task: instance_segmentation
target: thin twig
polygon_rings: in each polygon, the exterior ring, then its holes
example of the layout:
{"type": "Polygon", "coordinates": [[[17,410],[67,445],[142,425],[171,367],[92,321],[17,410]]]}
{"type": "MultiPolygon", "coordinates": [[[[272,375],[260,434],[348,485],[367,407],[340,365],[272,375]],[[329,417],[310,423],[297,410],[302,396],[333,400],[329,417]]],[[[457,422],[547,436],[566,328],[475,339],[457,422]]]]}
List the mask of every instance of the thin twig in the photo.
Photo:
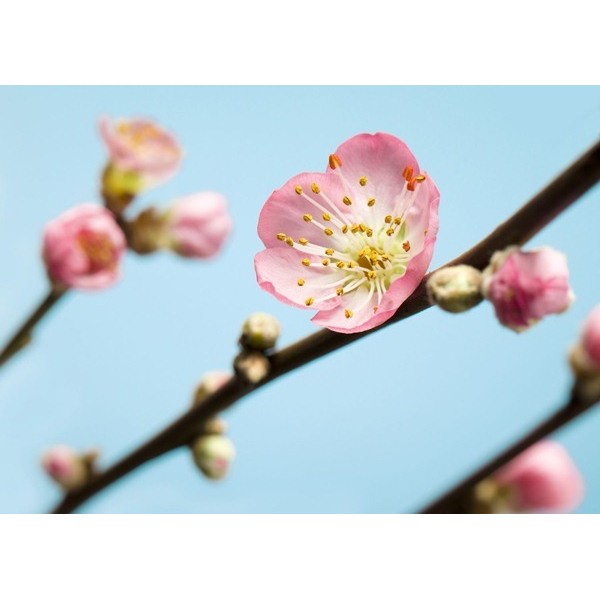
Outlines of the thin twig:
{"type": "Polygon", "coordinates": [[[495,472],[532,445],[548,436],[593,406],[597,404],[600,398],[588,401],[580,396],[575,388],[571,394],[568,404],[561,408],[507,449],[470,475],[451,490],[422,510],[422,514],[445,514],[468,513],[472,511],[472,493],[475,485],[495,472]]]}
{"type": "MultiPolygon", "coordinates": [[[[425,279],[392,317],[378,328],[356,334],[342,334],[323,329],[273,354],[271,358],[272,368],[269,376],[257,386],[248,387],[235,378],[206,399],[202,404],[191,409],[162,431],[109,468],[95,476],[85,487],[68,495],[54,508],[53,513],[70,513],[92,496],[148,461],[189,442],[200,429],[205,420],[221,412],[256,389],[291,371],[389,325],[416,314],[429,307],[425,286],[425,279]]],[[[600,180],[600,142],[598,142],[511,217],[475,246],[446,265],[467,264],[482,269],[487,265],[492,254],[510,245],[523,245],[600,180]]]]}
{"type": "Polygon", "coordinates": [[[0,352],[0,368],[6,363],[31,341],[34,328],[57,303],[67,293],[63,290],[58,290],[51,288],[47,295],[33,312],[15,333],[0,352]]]}

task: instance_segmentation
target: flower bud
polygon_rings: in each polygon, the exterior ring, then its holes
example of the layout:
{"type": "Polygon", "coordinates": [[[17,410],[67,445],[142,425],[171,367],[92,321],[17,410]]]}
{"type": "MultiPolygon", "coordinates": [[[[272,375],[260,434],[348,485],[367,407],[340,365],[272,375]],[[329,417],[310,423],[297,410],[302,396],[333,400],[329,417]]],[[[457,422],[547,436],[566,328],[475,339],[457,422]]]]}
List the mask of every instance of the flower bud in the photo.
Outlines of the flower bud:
{"type": "Polygon", "coordinates": [[[281,327],[279,321],[273,316],[267,313],[257,312],[247,318],[242,327],[242,336],[240,342],[244,347],[257,350],[268,350],[275,346],[281,331],[281,327]]]}
{"type": "Polygon", "coordinates": [[[583,500],[584,484],[582,476],[566,450],[558,443],[545,439],[526,450],[487,479],[479,483],[475,490],[475,507],[477,512],[511,513],[554,512],[569,512],[574,510],[583,500]]]}
{"type": "Polygon", "coordinates": [[[230,373],[219,371],[215,371],[206,373],[199,382],[196,388],[192,405],[197,406],[202,403],[205,399],[225,384],[231,377],[230,373]]]}
{"type": "Polygon", "coordinates": [[[446,311],[453,313],[458,313],[466,311],[480,303],[483,299],[481,292],[482,275],[480,271],[468,265],[458,265],[440,269],[432,274],[427,281],[427,289],[430,301],[446,311]]]}
{"type": "Polygon", "coordinates": [[[574,298],[573,293],[569,285],[569,274],[565,255],[551,248],[546,247],[526,252],[516,247],[510,247],[505,250],[494,254],[489,266],[483,271],[483,284],[482,288],[484,296],[493,303],[496,315],[501,323],[517,332],[526,330],[546,315],[561,313],[568,309],[574,298]]]}
{"type": "Polygon", "coordinates": [[[228,472],[235,455],[235,448],[230,439],[221,435],[202,435],[194,440],[191,446],[194,462],[207,478],[217,480],[224,478],[228,472]]]}
{"type": "Polygon", "coordinates": [[[584,323],[581,340],[582,347],[594,368],[600,372],[600,306],[597,306],[589,315],[584,323]]]}
{"type": "Polygon", "coordinates": [[[143,119],[122,120],[114,124],[108,117],[101,117],[99,124],[100,133],[109,153],[109,163],[103,175],[103,193],[109,207],[119,214],[135,196],[144,190],[157,185],[169,179],[178,169],[182,155],[181,147],[170,133],[151,121],[143,119]]]}
{"type": "Polygon", "coordinates": [[[80,455],[67,446],[60,445],[52,448],[45,452],[41,460],[42,466],[46,473],[66,491],[74,491],[86,484],[91,473],[91,465],[92,459],[86,455],[80,455]]]}
{"type": "Polygon", "coordinates": [[[584,323],[579,341],[569,351],[569,363],[577,381],[576,383],[579,394],[585,401],[595,401],[600,395],[600,306],[597,306],[589,315],[584,323]]]}
{"type": "Polygon", "coordinates": [[[244,351],[237,356],[234,362],[234,368],[239,377],[247,383],[253,385],[257,384],[267,377],[270,371],[270,361],[265,355],[260,352],[254,351],[244,351]]]}
{"type": "Polygon", "coordinates": [[[132,220],[127,223],[128,240],[128,244],[131,249],[139,254],[149,254],[162,249],[168,246],[169,242],[166,225],[166,215],[162,213],[155,207],[151,207],[142,211],[132,220]]]}
{"type": "Polygon", "coordinates": [[[181,256],[191,258],[207,258],[216,255],[222,248],[232,229],[232,222],[227,209],[227,202],[224,196],[214,192],[202,192],[185,197],[173,202],[167,214],[167,225],[171,249],[181,256]]]}
{"type": "Polygon", "coordinates": [[[126,242],[124,234],[110,211],[103,207],[91,204],[82,204],[67,211],[46,225],[43,234],[43,257],[49,277],[54,284],[62,287],[86,290],[99,290],[113,285],[120,278],[120,263],[126,248],[126,242]]]}

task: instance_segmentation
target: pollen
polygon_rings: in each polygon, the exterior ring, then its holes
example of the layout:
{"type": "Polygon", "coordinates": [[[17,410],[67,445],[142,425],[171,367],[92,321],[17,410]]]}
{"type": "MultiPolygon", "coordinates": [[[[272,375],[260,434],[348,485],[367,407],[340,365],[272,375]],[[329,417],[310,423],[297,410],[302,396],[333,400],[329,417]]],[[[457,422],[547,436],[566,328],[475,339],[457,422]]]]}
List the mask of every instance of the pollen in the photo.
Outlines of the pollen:
{"type": "Polygon", "coordinates": [[[337,266],[338,268],[342,269],[346,267],[346,264],[342,261],[338,261],[337,266]]]}
{"type": "Polygon", "coordinates": [[[369,207],[373,207],[374,206],[376,202],[375,198],[370,198],[367,203],[369,207]]]}
{"type": "Polygon", "coordinates": [[[373,280],[376,278],[376,272],[374,271],[368,271],[367,274],[368,279],[373,280]]]}
{"type": "Polygon", "coordinates": [[[402,245],[403,248],[405,252],[409,252],[411,247],[411,246],[409,241],[405,241],[402,245]]]}
{"type": "Polygon", "coordinates": [[[343,225],[341,230],[342,232],[342,233],[346,234],[348,231],[348,225],[344,224],[346,225],[343,225]]]}
{"type": "Polygon", "coordinates": [[[416,178],[412,178],[408,183],[407,186],[407,190],[412,191],[416,190],[415,189],[416,178]]]}
{"type": "Polygon", "coordinates": [[[303,215],[303,218],[305,222],[309,222],[312,221],[312,215],[311,215],[308,213],[307,213],[303,215]]]}
{"type": "Polygon", "coordinates": [[[316,185],[318,184],[313,182],[311,185],[311,189],[313,193],[318,194],[320,193],[320,189],[318,185],[316,185]]]}
{"type": "Polygon", "coordinates": [[[334,253],[334,249],[332,248],[328,248],[325,250],[325,254],[329,255],[327,256],[332,256],[334,253]]]}
{"type": "Polygon", "coordinates": [[[342,166],[342,163],[338,155],[332,153],[329,157],[329,164],[330,168],[334,170],[335,169],[342,166]]]}
{"type": "Polygon", "coordinates": [[[356,266],[354,262],[350,261],[349,261],[347,265],[347,267],[351,269],[355,267],[356,266]]]}
{"type": "Polygon", "coordinates": [[[310,260],[307,258],[305,258],[301,260],[302,264],[303,265],[308,267],[309,265],[310,267],[310,260]]]}
{"type": "Polygon", "coordinates": [[[367,182],[367,178],[364,176],[359,179],[359,183],[362,187],[366,186],[367,182]]]}
{"type": "Polygon", "coordinates": [[[353,314],[352,310],[348,309],[346,309],[344,315],[345,313],[345,317],[349,319],[350,318],[354,315],[353,314]]]}
{"type": "Polygon", "coordinates": [[[366,232],[367,228],[364,224],[360,223],[362,224],[359,224],[359,228],[362,233],[366,232]]]}
{"type": "Polygon", "coordinates": [[[426,180],[426,176],[421,174],[415,178],[418,183],[421,183],[426,180]]]}
{"type": "Polygon", "coordinates": [[[306,238],[302,237],[297,241],[303,246],[307,245],[308,241],[306,238]]]}
{"type": "Polygon", "coordinates": [[[327,236],[331,236],[333,235],[333,231],[329,228],[325,228],[324,231],[324,232],[327,236]]]}
{"type": "Polygon", "coordinates": [[[394,229],[392,228],[390,228],[386,230],[386,234],[389,236],[393,235],[394,233],[394,229]]]}
{"type": "Polygon", "coordinates": [[[303,191],[301,186],[296,184],[295,189],[296,194],[301,195],[303,191]]]}
{"type": "Polygon", "coordinates": [[[305,301],[305,305],[307,306],[311,306],[314,302],[314,298],[312,297],[308,297],[305,301]]]}
{"type": "Polygon", "coordinates": [[[301,278],[297,280],[297,285],[301,287],[302,286],[304,286],[305,282],[305,280],[301,278]]]}
{"type": "Polygon", "coordinates": [[[360,229],[359,225],[355,225],[357,224],[353,225],[352,224],[351,231],[353,233],[357,233],[360,229]]]}
{"type": "Polygon", "coordinates": [[[394,224],[399,225],[401,222],[401,217],[396,217],[394,220],[394,224]]]}
{"type": "Polygon", "coordinates": [[[286,235],[285,233],[278,233],[276,237],[277,237],[278,240],[283,241],[285,240],[287,236],[286,235]]]}
{"type": "Polygon", "coordinates": [[[344,291],[342,287],[340,287],[336,289],[336,294],[339,296],[343,295],[344,291]]]}
{"type": "Polygon", "coordinates": [[[412,179],[413,173],[413,168],[409,166],[408,166],[404,169],[403,174],[402,174],[406,181],[410,181],[412,179]]]}
{"type": "Polygon", "coordinates": [[[323,220],[326,221],[331,221],[331,215],[327,213],[323,213],[322,216],[323,220]]]}
{"type": "Polygon", "coordinates": [[[326,258],[325,257],[322,261],[323,266],[328,266],[330,262],[330,260],[326,258]]]}
{"type": "Polygon", "coordinates": [[[288,246],[293,247],[294,243],[292,238],[290,237],[286,237],[285,241],[288,246]]]}
{"type": "Polygon", "coordinates": [[[366,233],[367,237],[372,237],[373,235],[373,230],[371,228],[367,228],[367,229],[366,233]]]}
{"type": "Polygon", "coordinates": [[[352,200],[347,196],[344,196],[343,201],[343,202],[346,206],[350,206],[352,204],[352,200]]]}

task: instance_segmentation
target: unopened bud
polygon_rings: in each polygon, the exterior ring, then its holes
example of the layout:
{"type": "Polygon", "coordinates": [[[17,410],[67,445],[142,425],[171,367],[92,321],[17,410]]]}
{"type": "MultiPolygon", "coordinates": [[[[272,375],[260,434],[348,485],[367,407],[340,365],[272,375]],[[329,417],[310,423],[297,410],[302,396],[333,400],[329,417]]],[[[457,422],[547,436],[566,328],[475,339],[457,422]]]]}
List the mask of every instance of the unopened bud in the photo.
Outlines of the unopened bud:
{"type": "Polygon", "coordinates": [[[227,382],[231,377],[230,373],[218,371],[206,373],[199,382],[196,388],[192,405],[197,406],[203,402],[206,398],[215,392],[227,382]]]}
{"type": "Polygon", "coordinates": [[[92,455],[88,453],[80,455],[70,448],[66,446],[60,445],[52,448],[45,452],[41,459],[42,467],[48,475],[66,491],[75,491],[85,485],[89,480],[92,470],[92,465],[98,454],[92,455]]]}
{"type": "Polygon", "coordinates": [[[430,301],[446,311],[453,313],[465,312],[480,303],[484,299],[481,292],[482,276],[480,271],[468,265],[458,265],[440,269],[431,275],[427,282],[427,289],[430,301]]]}
{"type": "Polygon", "coordinates": [[[597,306],[589,315],[584,323],[579,341],[569,350],[569,362],[576,379],[577,390],[585,401],[594,401],[600,397],[600,306],[597,306]]]}
{"type": "Polygon", "coordinates": [[[281,331],[281,327],[279,321],[273,316],[266,313],[258,312],[249,316],[244,323],[242,327],[242,337],[240,341],[243,346],[257,350],[267,350],[275,346],[281,331]]]}
{"type": "Polygon", "coordinates": [[[202,429],[203,434],[209,435],[224,435],[227,431],[227,425],[225,421],[217,417],[215,417],[206,421],[203,426],[202,429]]]}
{"type": "Polygon", "coordinates": [[[198,467],[206,477],[216,480],[224,478],[228,472],[235,455],[235,447],[230,439],[221,435],[202,435],[194,440],[191,446],[194,461],[198,467]]]}
{"type": "Polygon", "coordinates": [[[266,378],[270,371],[270,363],[268,358],[263,354],[259,352],[250,352],[241,352],[236,358],[234,364],[234,368],[239,377],[248,383],[255,385],[266,378]]]}
{"type": "Polygon", "coordinates": [[[132,201],[144,188],[144,182],[142,177],[137,173],[133,171],[123,171],[109,163],[104,170],[102,177],[102,193],[107,207],[116,214],[121,214],[129,205],[132,201]]]}
{"type": "Polygon", "coordinates": [[[129,247],[139,254],[148,254],[164,248],[168,247],[169,241],[166,216],[154,207],[151,207],[141,212],[131,221],[127,224],[128,242],[129,247]]]}

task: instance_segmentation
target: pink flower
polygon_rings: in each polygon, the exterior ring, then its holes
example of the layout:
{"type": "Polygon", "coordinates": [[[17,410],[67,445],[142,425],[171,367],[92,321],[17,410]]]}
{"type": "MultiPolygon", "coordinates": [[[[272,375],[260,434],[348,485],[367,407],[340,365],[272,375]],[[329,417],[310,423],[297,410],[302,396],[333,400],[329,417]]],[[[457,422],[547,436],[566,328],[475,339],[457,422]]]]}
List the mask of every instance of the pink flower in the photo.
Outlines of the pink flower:
{"type": "Polygon", "coordinates": [[[64,488],[68,490],[72,490],[84,484],[87,477],[87,469],[84,461],[69,447],[60,445],[52,448],[43,455],[41,460],[42,466],[45,471],[50,477],[64,488]]]}
{"type": "Polygon", "coordinates": [[[584,323],[581,340],[581,344],[588,359],[596,370],[600,370],[600,306],[597,306],[589,315],[584,323]]]}
{"type": "Polygon", "coordinates": [[[143,187],[147,187],[161,183],[170,178],[178,169],[182,155],[182,150],[174,137],[168,132],[150,120],[140,119],[123,120],[113,123],[108,117],[101,117],[99,124],[100,134],[108,149],[111,163],[121,171],[136,174],[142,178],[144,183],[143,187]]]}
{"type": "Polygon", "coordinates": [[[167,218],[167,223],[172,249],[179,254],[186,257],[201,258],[211,257],[219,252],[232,229],[232,222],[227,209],[227,202],[224,196],[214,192],[201,192],[180,199],[172,203],[167,218]]]}
{"type": "Polygon", "coordinates": [[[255,267],[259,285],[284,303],[303,308],[312,308],[318,311],[312,321],[337,332],[352,333],[368,330],[388,320],[420,283],[430,263],[437,234],[439,193],[431,179],[420,172],[416,159],[402,141],[387,133],[357,135],[344,143],[330,157],[327,173],[303,173],[293,178],[270,196],[260,214],[257,232],[267,248],[255,256],[255,267]]]}
{"type": "Polygon", "coordinates": [[[545,439],[529,448],[497,472],[493,477],[498,483],[509,488],[513,510],[520,512],[568,512],[573,510],[582,502],[584,491],[584,484],[582,476],[567,452],[560,444],[545,439]]]}
{"type": "Polygon", "coordinates": [[[125,237],[110,211],[100,206],[89,204],[83,204],[70,209],[46,225],[43,234],[43,256],[49,276],[54,283],[67,287],[86,290],[104,289],[115,283],[120,275],[119,265],[126,247],[125,237]]]}
{"type": "Polygon", "coordinates": [[[497,317],[502,324],[518,332],[526,330],[546,315],[560,313],[568,309],[574,297],[569,284],[569,273],[565,255],[551,248],[546,247],[526,252],[511,246],[504,251],[495,253],[488,268],[484,271],[483,290],[484,296],[493,303],[497,317]]]}

